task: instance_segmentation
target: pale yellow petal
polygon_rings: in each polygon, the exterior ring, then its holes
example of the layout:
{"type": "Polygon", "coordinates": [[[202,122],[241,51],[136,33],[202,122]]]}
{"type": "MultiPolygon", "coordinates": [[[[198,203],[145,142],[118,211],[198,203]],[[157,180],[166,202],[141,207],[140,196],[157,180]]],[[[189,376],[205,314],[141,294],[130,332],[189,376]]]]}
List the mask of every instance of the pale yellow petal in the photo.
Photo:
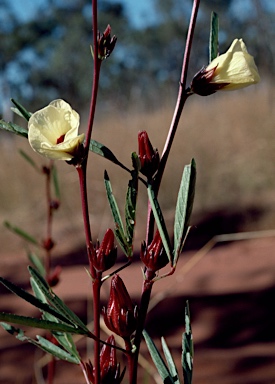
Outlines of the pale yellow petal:
{"type": "Polygon", "coordinates": [[[28,137],[30,144],[34,150],[43,156],[53,159],[70,160],[75,156],[78,148],[84,142],[84,134],[78,136],[79,118],[78,113],[72,109],[70,105],[63,100],[59,99],[53,101],[46,107],[34,113],[29,120],[28,127],[29,128],[28,137]],[[59,142],[61,138],[63,141],[59,142]]]}
{"type": "Polygon", "coordinates": [[[246,87],[247,86],[258,83],[260,81],[260,77],[253,57],[248,53],[245,45],[242,39],[235,39],[226,53],[215,58],[205,70],[216,68],[214,75],[211,80],[211,83],[221,84],[228,83],[222,90],[233,90],[246,87]]]}
{"type": "Polygon", "coordinates": [[[69,161],[70,160],[74,157],[74,153],[78,146],[83,143],[85,136],[86,135],[82,134],[70,140],[69,141],[58,144],[59,145],[52,146],[45,142],[41,143],[41,144],[37,152],[46,157],[57,160],[65,160],[69,161]]]}

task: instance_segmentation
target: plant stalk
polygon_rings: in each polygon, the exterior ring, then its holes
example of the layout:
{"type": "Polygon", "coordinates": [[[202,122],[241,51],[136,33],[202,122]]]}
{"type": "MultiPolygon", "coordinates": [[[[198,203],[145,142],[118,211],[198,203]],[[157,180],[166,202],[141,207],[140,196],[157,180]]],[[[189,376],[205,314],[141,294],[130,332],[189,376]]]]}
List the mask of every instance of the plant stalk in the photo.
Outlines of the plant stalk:
{"type": "MultiPolygon", "coordinates": [[[[187,75],[190,58],[191,50],[195,28],[198,11],[199,10],[200,0],[193,0],[193,6],[190,20],[185,49],[182,66],[179,89],[175,108],[171,123],[162,154],[161,156],[160,163],[157,173],[154,180],[154,191],[157,196],[170,152],[184,106],[187,99],[190,95],[186,90],[187,75]]],[[[154,228],[154,219],[153,215],[152,210],[149,203],[148,215],[147,236],[147,244],[150,244],[153,238],[154,228]]]]}
{"type": "Polygon", "coordinates": [[[94,333],[97,338],[94,342],[94,360],[95,380],[95,384],[100,384],[100,329],[100,295],[101,281],[102,273],[98,273],[97,277],[93,282],[93,299],[94,321],[94,333]]]}

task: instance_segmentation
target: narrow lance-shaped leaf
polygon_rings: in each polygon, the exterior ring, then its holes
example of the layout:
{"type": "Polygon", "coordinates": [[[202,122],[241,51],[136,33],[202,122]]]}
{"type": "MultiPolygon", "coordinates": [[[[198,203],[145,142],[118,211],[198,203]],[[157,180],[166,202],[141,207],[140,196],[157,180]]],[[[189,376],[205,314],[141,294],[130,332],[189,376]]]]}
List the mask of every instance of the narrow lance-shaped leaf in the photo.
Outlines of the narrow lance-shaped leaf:
{"type": "Polygon", "coordinates": [[[118,241],[125,254],[128,256],[131,256],[132,252],[128,244],[127,237],[125,233],[121,217],[118,206],[116,200],[112,191],[111,183],[108,175],[106,171],[104,173],[104,179],[107,196],[111,210],[111,211],[115,225],[115,234],[118,241]]]}
{"type": "Polygon", "coordinates": [[[154,216],[157,225],[163,244],[165,251],[170,262],[171,262],[172,258],[171,253],[171,246],[169,237],[168,233],[162,213],[161,209],[158,202],[151,184],[148,184],[148,189],[147,187],[148,195],[149,199],[154,216]]]}
{"type": "Polygon", "coordinates": [[[53,331],[52,333],[54,337],[58,340],[59,344],[73,357],[77,360],[80,361],[80,357],[77,350],[71,334],[62,332],[57,332],[53,331]]]}
{"type": "MultiPolygon", "coordinates": [[[[79,355],[73,340],[72,336],[68,333],[52,331],[52,333],[61,346],[62,345],[67,351],[68,352],[77,359],[80,359],[79,355]]],[[[37,284],[35,280],[31,277],[30,282],[35,296],[43,302],[47,302],[47,300],[45,296],[37,284]]],[[[58,322],[57,318],[51,314],[44,312],[43,313],[43,319],[45,320],[58,322]]]]}
{"type": "Polygon", "coordinates": [[[107,196],[111,210],[114,221],[119,227],[123,229],[123,225],[121,217],[117,203],[113,193],[112,190],[111,184],[107,171],[105,171],[104,174],[104,179],[107,196]]]}
{"type": "Polygon", "coordinates": [[[125,233],[124,233],[122,228],[116,225],[115,232],[114,231],[117,240],[126,256],[129,257],[133,256],[132,255],[132,247],[129,246],[125,233]]]}
{"type": "Polygon", "coordinates": [[[89,331],[86,326],[73,311],[70,310],[65,304],[52,290],[44,279],[39,273],[39,272],[30,266],[28,268],[31,275],[40,289],[46,297],[49,302],[55,307],[58,312],[63,313],[64,316],[72,322],[75,326],[79,327],[87,333],[89,333],[89,331]]]}
{"type": "Polygon", "coordinates": [[[24,331],[21,329],[16,328],[10,325],[5,323],[1,323],[1,326],[9,333],[13,335],[19,340],[23,342],[28,342],[40,348],[46,352],[51,354],[59,359],[67,361],[71,363],[79,364],[81,359],[77,356],[72,355],[62,349],[44,338],[40,336],[37,336],[37,340],[33,339],[29,337],[25,336],[24,331]]]}
{"type": "Polygon", "coordinates": [[[26,110],[25,107],[24,107],[17,101],[13,99],[11,99],[11,100],[16,107],[19,112],[20,116],[24,117],[27,121],[29,120],[32,114],[32,113],[26,110]]]}
{"type": "Polygon", "coordinates": [[[1,277],[0,278],[0,283],[1,283],[12,292],[23,299],[42,311],[48,312],[60,320],[68,324],[72,325],[72,322],[66,318],[63,314],[57,311],[52,307],[48,304],[42,301],[28,292],[19,287],[7,280],[1,277]]]}
{"type": "Polygon", "coordinates": [[[0,120],[0,129],[8,131],[17,135],[22,136],[26,138],[28,138],[28,130],[16,124],[9,122],[3,121],[5,120],[0,120]]]}
{"type": "Polygon", "coordinates": [[[18,235],[24,239],[25,240],[37,246],[39,246],[40,245],[36,239],[31,235],[26,232],[20,228],[16,226],[15,226],[10,223],[6,221],[4,223],[5,227],[12,231],[14,233],[18,235]]]}
{"type": "Polygon", "coordinates": [[[148,349],[154,363],[161,378],[165,384],[173,384],[174,382],[173,378],[170,374],[168,369],[164,361],[156,347],[153,341],[145,330],[144,329],[143,334],[148,349]]]}
{"type": "Polygon", "coordinates": [[[190,313],[188,301],[186,302],[185,313],[185,332],[183,333],[182,342],[182,364],[184,379],[184,384],[192,384],[193,364],[194,351],[193,346],[192,330],[191,327],[190,313]]]}
{"type": "Polygon", "coordinates": [[[209,63],[210,63],[218,56],[219,40],[218,42],[219,25],[219,21],[217,13],[213,12],[212,11],[211,16],[210,30],[209,47],[209,63]]]}
{"type": "Polygon", "coordinates": [[[137,201],[138,185],[138,175],[136,171],[132,171],[132,178],[129,182],[127,191],[125,207],[125,213],[126,229],[127,239],[130,247],[131,246],[132,246],[133,237],[135,224],[136,222],[136,205],[137,201]]]}
{"type": "Polygon", "coordinates": [[[195,193],[196,171],[196,165],[193,159],[189,165],[185,166],[179,190],[176,207],[174,227],[174,256],[173,265],[176,265],[179,256],[181,252],[188,229],[193,206],[194,199],[195,193]]]}
{"type": "Polygon", "coordinates": [[[89,150],[96,154],[101,156],[109,160],[115,164],[118,165],[125,170],[129,172],[130,172],[130,170],[120,162],[109,148],[95,140],[91,140],[89,147],[89,150]]]}
{"type": "MultiPolygon", "coordinates": [[[[30,281],[30,283],[34,294],[36,298],[40,300],[40,301],[44,303],[48,303],[46,296],[44,294],[34,279],[31,276],[30,281]]],[[[44,317],[49,320],[53,320],[57,321],[57,318],[48,312],[44,311],[43,310],[43,315],[47,314],[46,313],[50,316],[48,318],[44,317]],[[52,318],[50,317],[51,315],[52,317],[52,318]]],[[[45,275],[40,274],[43,276],[45,275]]],[[[70,320],[69,323],[71,323],[70,320]]]]}
{"type": "Polygon", "coordinates": [[[55,331],[66,332],[74,334],[86,334],[86,332],[82,329],[67,325],[67,324],[50,321],[47,320],[24,316],[9,313],[1,312],[0,313],[0,321],[1,321],[18,324],[41,329],[46,329],[51,331],[55,331]]]}
{"type": "Polygon", "coordinates": [[[72,355],[72,354],[65,351],[59,347],[42,337],[38,335],[37,337],[38,341],[38,344],[35,344],[38,346],[43,349],[43,350],[60,359],[67,361],[71,363],[78,364],[81,362],[80,357],[76,355],[72,355]]]}
{"type": "Polygon", "coordinates": [[[32,252],[28,252],[28,258],[29,260],[33,265],[39,272],[44,278],[46,276],[46,272],[45,268],[43,264],[43,262],[39,256],[32,252]]]}
{"type": "Polygon", "coordinates": [[[161,341],[163,350],[169,369],[170,374],[172,377],[174,381],[174,384],[180,384],[179,377],[178,379],[178,374],[176,366],[170,351],[166,343],[164,338],[162,336],[161,341]]]}

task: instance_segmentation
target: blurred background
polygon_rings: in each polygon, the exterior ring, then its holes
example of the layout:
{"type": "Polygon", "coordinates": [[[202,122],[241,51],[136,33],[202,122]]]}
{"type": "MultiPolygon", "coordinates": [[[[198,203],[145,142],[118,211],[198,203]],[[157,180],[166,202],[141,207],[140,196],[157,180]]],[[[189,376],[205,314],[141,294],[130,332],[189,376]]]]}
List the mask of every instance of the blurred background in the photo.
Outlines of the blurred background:
{"type": "MultiPolygon", "coordinates": [[[[194,328],[194,336],[197,353],[195,357],[195,383],[216,383],[274,384],[275,340],[274,328],[275,247],[275,128],[274,88],[275,66],[275,4],[273,0],[202,0],[195,33],[189,69],[189,82],[201,67],[208,64],[208,42],[211,10],[218,13],[220,22],[220,53],[225,52],[235,38],[243,38],[259,69],[262,83],[236,92],[221,92],[208,97],[192,96],[186,104],[164,178],[159,198],[169,230],[172,231],[175,205],[183,167],[194,157],[197,163],[197,185],[191,231],[182,260],[183,265],[171,284],[177,286],[171,319],[166,319],[166,300],[162,300],[148,320],[148,327],[158,339],[163,333],[170,339],[175,355],[180,355],[179,332],[183,331],[183,308],[185,299],[189,298],[194,328]],[[214,236],[233,233],[242,234],[229,237],[209,252],[210,248],[203,248],[214,236]],[[155,319],[160,325],[156,332],[155,319]]],[[[154,146],[162,152],[176,100],[186,36],[192,4],[189,0],[123,0],[117,1],[99,1],[99,27],[102,33],[109,23],[118,40],[115,50],[102,67],[97,111],[93,137],[110,148],[121,161],[130,167],[132,151],[137,151],[137,132],[146,129],[154,146]]],[[[3,119],[25,126],[25,122],[12,114],[10,98],[16,99],[32,112],[43,107],[55,98],[63,98],[81,114],[81,131],[85,133],[92,82],[92,58],[90,48],[92,42],[91,1],[75,0],[19,0],[0,0],[0,113],[3,119]]],[[[19,226],[39,239],[44,237],[46,204],[44,181],[20,155],[18,150],[22,149],[41,167],[45,161],[30,150],[27,140],[0,131],[0,218],[19,226]]],[[[54,219],[55,263],[64,266],[64,296],[81,314],[88,303],[85,293],[89,285],[73,286],[76,293],[72,295],[70,282],[75,273],[86,264],[83,228],[79,197],[77,173],[64,162],[57,162],[61,193],[61,205],[54,219]]],[[[107,169],[120,207],[123,209],[128,179],[126,173],[91,153],[88,174],[91,219],[94,238],[102,238],[107,228],[113,225],[104,189],[103,172],[107,169]]],[[[2,226],[0,233],[0,275],[27,287],[26,243],[2,226]]],[[[12,365],[20,344],[0,330],[0,383],[14,383],[12,365]]],[[[145,235],[146,193],[140,187],[136,239],[137,252],[145,235]]],[[[1,287],[1,310],[19,310],[18,300],[13,305],[11,296],[1,287]]],[[[28,367],[18,379],[17,383],[32,383],[28,367]]],[[[138,300],[139,289],[130,278],[129,283],[138,300]]],[[[69,383],[68,378],[61,377],[59,383],[69,383]]]]}

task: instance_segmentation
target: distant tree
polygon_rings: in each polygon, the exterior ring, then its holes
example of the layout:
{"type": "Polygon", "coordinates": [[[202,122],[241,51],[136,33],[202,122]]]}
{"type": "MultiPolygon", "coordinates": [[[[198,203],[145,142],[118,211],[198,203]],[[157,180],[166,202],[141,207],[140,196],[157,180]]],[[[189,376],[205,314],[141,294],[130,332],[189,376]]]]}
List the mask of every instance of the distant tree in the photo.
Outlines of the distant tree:
{"type": "MultiPolygon", "coordinates": [[[[30,105],[32,110],[45,104],[57,97],[62,97],[73,103],[76,108],[86,108],[89,100],[92,78],[92,61],[90,46],[92,37],[91,14],[91,0],[46,0],[33,17],[24,22],[17,16],[21,12],[13,13],[10,0],[0,0],[0,37],[1,41],[0,62],[2,98],[7,96],[9,92],[16,98],[30,105]]],[[[179,69],[183,53],[192,1],[164,0],[154,0],[155,12],[154,22],[142,28],[134,28],[130,21],[126,16],[124,8],[120,2],[106,1],[99,1],[99,27],[102,32],[110,22],[114,34],[118,36],[118,43],[111,57],[104,63],[101,77],[99,102],[104,106],[111,101],[116,103],[120,106],[130,102],[153,106],[157,106],[165,99],[169,98],[171,89],[175,92],[180,76],[179,69]]],[[[191,54],[190,76],[208,63],[208,36],[205,32],[209,27],[211,10],[218,12],[220,17],[220,44],[221,52],[227,49],[233,39],[243,37],[261,70],[273,75],[275,71],[275,47],[274,43],[275,27],[273,22],[274,8],[268,6],[269,0],[247,0],[246,4],[249,8],[249,13],[245,13],[242,0],[203,0],[195,36],[194,49],[191,54]]]]}

